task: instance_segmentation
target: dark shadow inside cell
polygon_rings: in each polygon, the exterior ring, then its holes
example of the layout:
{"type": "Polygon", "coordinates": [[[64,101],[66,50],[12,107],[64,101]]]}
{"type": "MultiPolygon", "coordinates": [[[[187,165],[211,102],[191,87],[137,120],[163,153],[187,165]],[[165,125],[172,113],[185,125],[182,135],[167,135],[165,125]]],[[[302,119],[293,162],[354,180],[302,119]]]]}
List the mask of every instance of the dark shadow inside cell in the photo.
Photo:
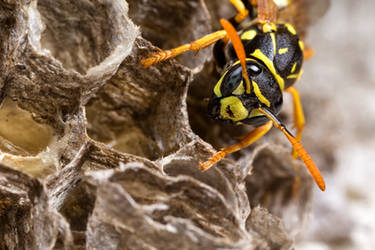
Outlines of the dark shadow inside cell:
{"type": "Polygon", "coordinates": [[[41,34],[41,47],[50,51],[51,54],[62,63],[65,69],[74,70],[82,74],[86,74],[88,69],[101,63],[105,58],[109,56],[113,49],[121,42],[118,37],[118,32],[113,24],[113,18],[111,15],[113,5],[80,0],[76,1],[58,1],[40,0],[37,5],[44,28],[41,34]],[[96,7],[101,5],[101,8],[96,7]]]}
{"type": "Polygon", "coordinates": [[[87,186],[87,183],[79,182],[67,196],[61,206],[59,211],[65,218],[69,224],[72,231],[73,235],[74,242],[78,245],[84,246],[86,239],[85,233],[87,228],[87,224],[88,220],[91,215],[94,208],[96,197],[91,188],[87,186]]]}
{"type": "Polygon", "coordinates": [[[120,65],[118,71],[86,106],[87,124],[88,135],[92,138],[104,143],[121,152],[130,153],[153,160],[176,151],[184,144],[191,140],[192,134],[188,128],[185,103],[185,95],[190,74],[189,70],[170,61],[161,63],[149,68],[144,68],[140,62],[151,44],[140,38],[135,41],[132,54],[120,65]]]}
{"type": "MultiPolygon", "coordinates": [[[[129,0],[129,16],[134,23],[142,27],[141,33],[143,37],[162,49],[170,49],[190,42],[212,32],[210,24],[209,14],[206,9],[204,2],[199,0],[188,0],[190,1],[181,0],[169,1],[159,0],[149,1],[146,5],[143,1],[135,0],[129,0]]],[[[197,56],[195,52],[187,52],[175,58],[183,64],[191,68],[199,66],[210,57],[210,50],[201,50],[197,56]]]]}
{"type": "Polygon", "coordinates": [[[36,155],[44,150],[53,140],[54,136],[52,127],[45,124],[37,123],[33,118],[31,113],[18,107],[17,103],[9,99],[5,99],[0,108],[0,151],[16,155],[27,156],[36,155]]]}
{"type": "Polygon", "coordinates": [[[306,207],[311,199],[313,182],[311,177],[306,171],[301,163],[293,160],[288,149],[281,146],[274,145],[270,145],[261,149],[256,155],[252,164],[252,174],[247,176],[245,180],[247,193],[251,207],[255,207],[260,206],[266,208],[272,213],[282,217],[283,210],[289,206],[298,206],[297,215],[302,217],[306,207]]]}
{"type": "Polygon", "coordinates": [[[160,150],[151,136],[147,132],[143,130],[140,123],[143,119],[138,120],[132,116],[128,109],[125,108],[113,111],[103,114],[105,111],[104,103],[100,100],[92,100],[86,108],[86,113],[88,124],[87,129],[89,137],[95,140],[102,142],[115,149],[121,152],[128,153],[154,160],[160,156],[160,150]]]}

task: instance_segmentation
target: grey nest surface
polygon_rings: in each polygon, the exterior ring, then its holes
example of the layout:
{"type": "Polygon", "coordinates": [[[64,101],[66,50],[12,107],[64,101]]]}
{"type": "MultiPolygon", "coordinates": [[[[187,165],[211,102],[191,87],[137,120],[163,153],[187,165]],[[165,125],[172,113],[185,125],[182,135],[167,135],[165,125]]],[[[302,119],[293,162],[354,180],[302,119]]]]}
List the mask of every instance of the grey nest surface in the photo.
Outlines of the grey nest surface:
{"type": "MultiPolygon", "coordinates": [[[[12,0],[1,0],[0,5],[0,81],[1,85],[0,134],[1,163],[0,168],[0,249],[288,249],[292,248],[295,235],[302,230],[302,223],[310,213],[312,187],[312,180],[302,165],[300,172],[294,169],[303,163],[292,158],[290,146],[281,133],[274,131],[252,146],[230,156],[206,172],[199,171],[197,162],[207,160],[215,150],[235,142],[237,138],[253,128],[229,125],[209,120],[205,112],[207,100],[218,77],[210,48],[200,51],[195,57],[191,52],[145,69],[139,61],[159,48],[172,48],[218,29],[218,17],[230,17],[235,11],[227,1],[179,0],[174,1],[120,0],[12,0]],[[293,184],[296,176],[302,180],[298,192],[293,194],[293,184]]],[[[290,110],[282,115],[289,120],[290,110]]]]}

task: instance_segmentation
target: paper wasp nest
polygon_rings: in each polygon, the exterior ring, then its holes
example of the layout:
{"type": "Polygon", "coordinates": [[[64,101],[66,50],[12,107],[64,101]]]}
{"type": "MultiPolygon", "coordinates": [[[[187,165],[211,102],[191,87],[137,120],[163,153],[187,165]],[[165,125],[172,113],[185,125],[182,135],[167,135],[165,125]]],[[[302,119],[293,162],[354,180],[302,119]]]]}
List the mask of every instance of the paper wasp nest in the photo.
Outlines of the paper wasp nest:
{"type": "Polygon", "coordinates": [[[237,128],[209,120],[204,112],[207,98],[218,77],[209,48],[194,56],[188,53],[175,60],[165,61],[145,70],[140,64],[140,60],[158,49],[153,45],[165,48],[176,46],[213,31],[217,26],[217,17],[228,13],[226,2],[191,0],[187,1],[61,0],[17,0],[12,1],[2,0],[0,4],[0,19],[2,30],[0,38],[0,81],[1,85],[0,134],[1,163],[0,170],[0,249],[103,249],[288,249],[292,247],[294,237],[309,210],[312,182],[304,169],[297,172],[293,169],[301,163],[291,158],[289,145],[278,132],[272,133],[251,147],[231,156],[205,173],[198,171],[198,161],[207,159],[217,148],[234,143],[234,138],[251,129],[246,127],[237,128]],[[303,181],[297,194],[292,195],[292,186],[296,175],[303,181]]]}

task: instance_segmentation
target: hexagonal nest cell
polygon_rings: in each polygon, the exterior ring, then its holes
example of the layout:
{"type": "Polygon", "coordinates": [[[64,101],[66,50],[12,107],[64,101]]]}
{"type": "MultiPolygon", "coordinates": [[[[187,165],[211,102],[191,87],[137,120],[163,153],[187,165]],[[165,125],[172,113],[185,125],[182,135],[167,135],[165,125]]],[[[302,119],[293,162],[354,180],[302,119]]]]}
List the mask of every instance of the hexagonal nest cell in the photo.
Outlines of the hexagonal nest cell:
{"type": "Polygon", "coordinates": [[[140,60],[158,49],[174,47],[211,32],[218,27],[217,16],[233,17],[234,10],[227,1],[180,0],[176,1],[72,0],[18,0],[13,1],[0,1],[0,20],[2,31],[0,42],[1,97],[0,122],[0,226],[0,249],[264,249],[290,249],[293,244],[292,232],[301,228],[288,211],[294,211],[301,220],[309,214],[312,181],[305,171],[293,171],[301,163],[291,157],[289,147],[278,132],[273,133],[250,147],[228,157],[207,172],[198,171],[198,162],[208,158],[218,148],[235,142],[237,137],[252,129],[245,126],[237,128],[209,120],[205,112],[207,100],[218,75],[209,48],[195,56],[189,54],[145,68],[140,64],[140,60]],[[293,183],[298,176],[302,181],[298,193],[293,193],[293,183]]]}

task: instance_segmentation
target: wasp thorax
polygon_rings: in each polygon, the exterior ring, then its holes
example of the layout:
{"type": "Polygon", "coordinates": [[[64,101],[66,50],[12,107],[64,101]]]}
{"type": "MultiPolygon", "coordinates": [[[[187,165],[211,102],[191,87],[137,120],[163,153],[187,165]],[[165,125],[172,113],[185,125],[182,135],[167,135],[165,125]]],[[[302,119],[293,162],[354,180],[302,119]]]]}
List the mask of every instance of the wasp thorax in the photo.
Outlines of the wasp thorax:
{"type": "Polygon", "coordinates": [[[281,107],[282,101],[282,96],[280,88],[272,74],[263,64],[253,59],[247,59],[246,66],[250,82],[250,86],[246,86],[246,83],[242,75],[242,68],[239,62],[234,63],[225,71],[220,79],[214,87],[214,94],[208,106],[209,116],[214,119],[228,121],[236,123],[260,124],[267,120],[265,116],[257,111],[259,106],[266,106],[275,113],[278,113],[281,107]]]}

